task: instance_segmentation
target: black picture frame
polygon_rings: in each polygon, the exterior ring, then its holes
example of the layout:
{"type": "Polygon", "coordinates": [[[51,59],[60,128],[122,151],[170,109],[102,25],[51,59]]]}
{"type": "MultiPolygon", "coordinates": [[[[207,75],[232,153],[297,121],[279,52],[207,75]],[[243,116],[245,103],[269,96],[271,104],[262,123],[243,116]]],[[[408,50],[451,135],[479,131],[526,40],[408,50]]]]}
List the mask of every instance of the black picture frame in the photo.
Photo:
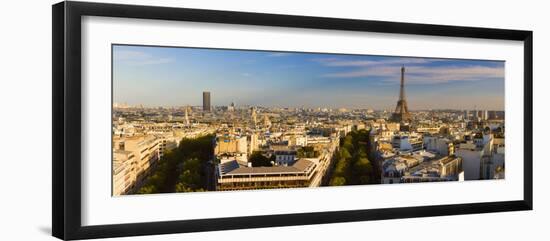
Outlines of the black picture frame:
{"type": "Polygon", "coordinates": [[[527,210],[532,210],[533,199],[532,178],[532,149],[533,85],[532,77],[533,31],[434,25],[300,16],[176,8],[82,2],[59,2],[52,6],[52,22],[53,26],[52,43],[52,87],[53,93],[52,148],[52,235],[61,239],[80,239],[159,234],[284,226],[404,218],[480,213],[527,210]],[[470,203],[465,204],[359,210],[256,216],[175,221],[152,222],[91,226],[82,226],[81,221],[81,127],[81,20],[82,16],[95,16],[183,21],[305,28],[333,30],[341,30],[433,36],[443,36],[522,41],[524,46],[524,188],[523,199],[498,202],[470,203]]]}

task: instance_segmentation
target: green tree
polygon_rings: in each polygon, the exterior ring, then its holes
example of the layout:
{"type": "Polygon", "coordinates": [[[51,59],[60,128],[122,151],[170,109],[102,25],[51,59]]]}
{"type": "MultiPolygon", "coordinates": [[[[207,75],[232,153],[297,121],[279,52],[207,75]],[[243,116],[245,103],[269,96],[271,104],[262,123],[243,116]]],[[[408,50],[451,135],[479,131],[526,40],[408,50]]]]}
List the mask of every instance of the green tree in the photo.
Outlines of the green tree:
{"type": "Polygon", "coordinates": [[[334,156],[335,163],[329,185],[352,185],[376,183],[376,174],[375,169],[368,158],[369,154],[368,148],[369,136],[369,131],[363,130],[358,131],[353,131],[341,139],[339,151],[334,156]]]}
{"type": "Polygon", "coordinates": [[[350,159],[352,156],[348,150],[349,149],[343,148],[339,150],[339,154],[341,158],[348,159],[350,159]]]}
{"type": "Polygon", "coordinates": [[[337,162],[334,171],[334,175],[336,176],[340,176],[342,177],[346,175],[348,167],[348,161],[344,158],[340,158],[337,162]]]}
{"type": "Polygon", "coordinates": [[[181,183],[177,183],[175,188],[176,192],[193,192],[193,189],[186,185],[187,184],[181,183]]]}
{"type": "Polygon", "coordinates": [[[191,158],[186,160],[185,160],[181,166],[181,172],[178,178],[178,180],[175,186],[175,192],[186,192],[195,191],[203,188],[204,185],[202,176],[201,175],[201,161],[197,158],[191,158]]]}
{"type": "Polygon", "coordinates": [[[156,191],[155,186],[151,185],[147,185],[143,186],[139,189],[137,193],[140,194],[149,194],[156,193],[156,191]]]}
{"type": "Polygon", "coordinates": [[[142,194],[157,193],[167,193],[177,191],[202,191],[206,190],[206,176],[204,168],[212,157],[214,146],[214,135],[208,135],[196,138],[183,138],[176,149],[166,152],[163,157],[159,160],[157,165],[151,175],[145,180],[144,184],[136,193],[142,194]],[[190,174],[184,174],[187,169],[190,174]]]}
{"type": "Polygon", "coordinates": [[[331,186],[342,186],[346,184],[346,179],[343,177],[336,177],[332,179],[330,183],[331,186]]]}
{"type": "Polygon", "coordinates": [[[271,160],[263,155],[260,151],[255,151],[250,155],[249,159],[249,162],[251,162],[253,167],[255,167],[268,166],[266,167],[272,166],[271,160]]]}
{"type": "Polygon", "coordinates": [[[370,184],[372,180],[373,170],[372,164],[371,163],[366,157],[362,157],[358,159],[358,160],[355,164],[356,175],[358,178],[358,183],[356,184],[370,184]]]}
{"type": "Polygon", "coordinates": [[[318,156],[319,156],[319,152],[314,149],[314,147],[310,146],[304,146],[306,147],[302,147],[297,150],[297,157],[300,158],[314,158],[318,156]]]}
{"type": "Polygon", "coordinates": [[[352,135],[346,135],[343,140],[343,145],[341,146],[349,152],[353,152],[353,139],[352,135]]]}

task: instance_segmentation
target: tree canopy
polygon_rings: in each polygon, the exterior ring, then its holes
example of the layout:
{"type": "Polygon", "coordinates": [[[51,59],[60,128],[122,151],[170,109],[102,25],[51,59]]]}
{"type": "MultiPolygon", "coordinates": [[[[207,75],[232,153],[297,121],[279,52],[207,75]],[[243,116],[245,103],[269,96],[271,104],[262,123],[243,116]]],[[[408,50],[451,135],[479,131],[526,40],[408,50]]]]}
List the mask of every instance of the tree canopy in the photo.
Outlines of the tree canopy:
{"type": "Polygon", "coordinates": [[[251,162],[253,167],[255,167],[268,166],[266,167],[272,166],[271,160],[272,161],[273,161],[272,158],[276,157],[273,155],[271,159],[263,155],[262,152],[258,151],[255,151],[249,156],[248,161],[251,162]]]}
{"type": "Polygon", "coordinates": [[[137,192],[139,194],[162,193],[202,191],[206,190],[206,179],[205,166],[212,157],[214,145],[213,139],[214,135],[206,135],[206,136],[195,138],[183,138],[180,142],[178,147],[170,151],[167,151],[159,161],[153,172],[147,178],[144,183],[137,192]]]}
{"type": "Polygon", "coordinates": [[[297,151],[297,157],[300,158],[314,158],[318,156],[319,156],[319,151],[317,151],[311,146],[306,146],[299,148],[297,151]]]}
{"type": "Polygon", "coordinates": [[[334,159],[335,163],[332,171],[332,175],[330,180],[329,185],[333,186],[346,185],[350,185],[369,184],[376,183],[376,174],[372,165],[368,157],[368,150],[369,132],[364,130],[353,131],[341,139],[339,149],[335,154],[334,159]]]}

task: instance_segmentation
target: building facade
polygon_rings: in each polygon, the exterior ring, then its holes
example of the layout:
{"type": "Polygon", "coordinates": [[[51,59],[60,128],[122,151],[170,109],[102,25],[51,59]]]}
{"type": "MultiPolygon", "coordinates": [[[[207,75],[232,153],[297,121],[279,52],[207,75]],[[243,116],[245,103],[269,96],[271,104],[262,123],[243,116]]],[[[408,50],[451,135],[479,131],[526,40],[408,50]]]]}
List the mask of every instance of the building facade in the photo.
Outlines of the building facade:
{"type": "Polygon", "coordinates": [[[310,182],[316,173],[316,163],[304,159],[300,159],[290,166],[255,167],[243,166],[236,161],[226,162],[218,165],[216,172],[217,180],[216,190],[220,191],[239,190],[268,189],[277,188],[285,188],[306,187],[310,186],[310,182]]]}
{"type": "Polygon", "coordinates": [[[140,187],[153,168],[161,157],[163,152],[163,140],[152,135],[137,135],[139,136],[119,137],[113,138],[113,179],[113,195],[131,194],[140,187]]]}
{"type": "Polygon", "coordinates": [[[204,92],[203,93],[203,111],[211,112],[211,93],[206,91],[204,92]]]}

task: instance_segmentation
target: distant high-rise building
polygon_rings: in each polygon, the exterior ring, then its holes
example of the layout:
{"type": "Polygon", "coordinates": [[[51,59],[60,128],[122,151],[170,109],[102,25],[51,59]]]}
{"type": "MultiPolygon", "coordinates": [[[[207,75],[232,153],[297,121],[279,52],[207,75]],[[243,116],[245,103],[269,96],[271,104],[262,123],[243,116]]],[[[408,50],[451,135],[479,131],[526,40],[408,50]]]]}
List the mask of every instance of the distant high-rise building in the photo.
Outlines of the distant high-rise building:
{"type": "Polygon", "coordinates": [[[211,96],[210,92],[205,91],[204,93],[203,91],[203,111],[211,111],[211,96]]]}
{"type": "Polygon", "coordinates": [[[396,108],[392,116],[392,119],[397,122],[407,122],[411,120],[411,116],[408,110],[407,102],[405,96],[404,81],[406,80],[404,79],[405,67],[403,66],[402,65],[401,72],[400,93],[396,108]]]}
{"type": "Polygon", "coordinates": [[[185,108],[185,122],[188,127],[190,125],[188,113],[189,108],[187,105],[185,108]]]}

